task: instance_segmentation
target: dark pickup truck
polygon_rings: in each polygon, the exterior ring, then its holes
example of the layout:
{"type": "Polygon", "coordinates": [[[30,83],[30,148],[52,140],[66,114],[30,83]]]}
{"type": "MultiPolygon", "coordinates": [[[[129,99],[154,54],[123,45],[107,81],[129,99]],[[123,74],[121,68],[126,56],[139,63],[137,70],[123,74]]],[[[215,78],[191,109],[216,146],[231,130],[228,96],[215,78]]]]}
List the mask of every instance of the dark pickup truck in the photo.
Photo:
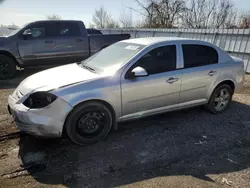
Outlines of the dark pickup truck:
{"type": "Polygon", "coordinates": [[[13,77],[16,71],[16,67],[21,67],[21,68],[38,66],[57,65],[82,61],[102,49],[118,41],[130,38],[129,34],[115,34],[110,35],[96,34],[89,34],[82,21],[57,20],[53,21],[49,20],[50,21],[38,21],[27,24],[22,28],[14,31],[6,37],[0,37],[0,79],[5,79],[13,77]]]}

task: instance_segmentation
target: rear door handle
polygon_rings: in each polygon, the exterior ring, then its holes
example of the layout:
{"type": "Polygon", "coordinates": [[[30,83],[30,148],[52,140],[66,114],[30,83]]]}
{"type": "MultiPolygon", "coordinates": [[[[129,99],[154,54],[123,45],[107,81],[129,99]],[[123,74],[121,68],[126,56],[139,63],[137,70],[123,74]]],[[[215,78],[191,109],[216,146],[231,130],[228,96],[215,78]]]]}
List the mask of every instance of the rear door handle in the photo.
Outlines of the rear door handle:
{"type": "Polygon", "coordinates": [[[76,39],[76,42],[83,42],[83,39],[76,39]]]}
{"type": "Polygon", "coordinates": [[[178,78],[171,77],[167,80],[165,81],[170,84],[171,84],[178,81],[178,78]]]}
{"type": "Polygon", "coordinates": [[[51,40],[46,40],[43,42],[48,43],[53,43],[53,41],[51,40]]]}
{"type": "Polygon", "coordinates": [[[214,76],[217,72],[218,71],[211,71],[207,74],[210,76],[214,76]]]}

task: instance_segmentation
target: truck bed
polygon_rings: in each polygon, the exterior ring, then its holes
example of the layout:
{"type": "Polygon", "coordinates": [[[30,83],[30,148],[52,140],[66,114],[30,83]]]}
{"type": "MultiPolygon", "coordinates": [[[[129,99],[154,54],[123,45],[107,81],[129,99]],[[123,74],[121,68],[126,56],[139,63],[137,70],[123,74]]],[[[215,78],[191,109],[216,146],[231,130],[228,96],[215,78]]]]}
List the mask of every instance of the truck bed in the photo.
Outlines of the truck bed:
{"type": "Polygon", "coordinates": [[[106,35],[101,34],[103,35],[88,35],[89,37],[90,50],[91,54],[89,55],[91,55],[108,46],[118,41],[128,39],[130,38],[130,35],[128,34],[110,34],[106,35]]]}

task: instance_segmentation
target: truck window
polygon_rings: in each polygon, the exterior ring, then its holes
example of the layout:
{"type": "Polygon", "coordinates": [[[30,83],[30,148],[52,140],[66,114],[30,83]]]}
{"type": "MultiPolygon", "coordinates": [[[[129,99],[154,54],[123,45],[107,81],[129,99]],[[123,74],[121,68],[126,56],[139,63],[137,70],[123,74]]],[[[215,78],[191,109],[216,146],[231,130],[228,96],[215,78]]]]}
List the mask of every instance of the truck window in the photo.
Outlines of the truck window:
{"type": "Polygon", "coordinates": [[[51,36],[51,34],[49,30],[49,26],[50,25],[41,23],[38,23],[34,24],[30,27],[26,28],[23,33],[23,34],[30,33],[29,37],[25,38],[28,39],[39,39],[49,37],[51,36]]]}
{"type": "Polygon", "coordinates": [[[78,23],[60,22],[62,23],[58,23],[56,31],[56,34],[54,35],[62,37],[64,36],[67,37],[77,36],[81,36],[80,28],[79,27],[78,23]]]}

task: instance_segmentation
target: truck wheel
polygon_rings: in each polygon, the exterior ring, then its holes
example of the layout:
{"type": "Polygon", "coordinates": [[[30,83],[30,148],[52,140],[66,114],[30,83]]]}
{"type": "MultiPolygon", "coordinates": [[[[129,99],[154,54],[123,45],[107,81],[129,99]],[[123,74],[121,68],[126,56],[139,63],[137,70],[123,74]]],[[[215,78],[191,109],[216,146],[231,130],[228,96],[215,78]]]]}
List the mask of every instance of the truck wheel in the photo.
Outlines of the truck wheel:
{"type": "Polygon", "coordinates": [[[77,144],[82,145],[89,144],[97,142],[107,136],[112,126],[112,115],[108,108],[104,105],[100,103],[96,102],[91,102],[84,104],[77,107],[70,113],[66,121],[65,125],[65,129],[67,134],[71,140],[77,144]]]}
{"type": "Polygon", "coordinates": [[[233,93],[232,89],[229,85],[223,84],[224,85],[219,85],[214,91],[211,96],[208,104],[205,106],[211,113],[216,114],[223,112],[228,108],[231,102],[233,93]]]}
{"type": "Polygon", "coordinates": [[[0,80],[5,79],[6,79],[10,78],[14,76],[16,72],[16,65],[14,61],[9,57],[4,55],[0,55],[0,80]]]}

